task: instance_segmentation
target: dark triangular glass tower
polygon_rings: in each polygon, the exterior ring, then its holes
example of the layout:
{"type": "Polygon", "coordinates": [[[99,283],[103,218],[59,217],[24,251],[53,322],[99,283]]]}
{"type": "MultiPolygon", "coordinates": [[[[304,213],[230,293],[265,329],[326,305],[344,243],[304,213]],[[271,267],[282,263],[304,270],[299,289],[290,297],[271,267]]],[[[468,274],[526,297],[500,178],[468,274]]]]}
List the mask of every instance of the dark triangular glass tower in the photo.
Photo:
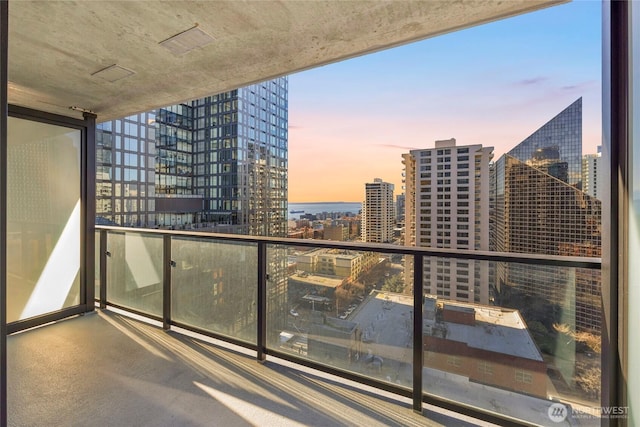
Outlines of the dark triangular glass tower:
{"type": "Polygon", "coordinates": [[[582,139],[582,98],[579,98],[507,153],[511,157],[526,163],[581,189],[582,139]]]}
{"type": "MultiPolygon", "coordinates": [[[[493,166],[491,182],[491,220],[490,247],[494,251],[574,256],[601,256],[601,202],[581,191],[582,104],[581,97],[502,157],[493,166]]],[[[600,278],[580,270],[548,266],[542,267],[510,263],[498,263],[495,267],[496,300],[497,304],[505,304],[516,295],[544,306],[553,314],[553,322],[566,324],[575,330],[600,331],[600,278]]],[[[531,316],[527,322],[541,320],[531,316]]]]}

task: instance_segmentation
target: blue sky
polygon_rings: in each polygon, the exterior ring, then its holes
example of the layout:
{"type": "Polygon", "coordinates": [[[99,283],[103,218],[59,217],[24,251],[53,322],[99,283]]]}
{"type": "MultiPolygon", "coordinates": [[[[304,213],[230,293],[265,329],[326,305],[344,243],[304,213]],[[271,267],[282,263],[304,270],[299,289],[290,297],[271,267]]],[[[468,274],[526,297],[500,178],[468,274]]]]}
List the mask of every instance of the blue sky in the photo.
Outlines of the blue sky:
{"type": "Polygon", "coordinates": [[[437,139],[456,138],[458,145],[479,144],[495,147],[495,159],[528,136],[579,97],[583,96],[583,154],[595,152],[601,138],[601,3],[597,1],[577,1],[512,18],[506,19],[291,75],[289,79],[289,200],[293,202],[333,200],[360,201],[364,193],[364,184],[377,177],[396,184],[396,195],[401,192],[401,154],[413,148],[430,148],[437,139]]]}

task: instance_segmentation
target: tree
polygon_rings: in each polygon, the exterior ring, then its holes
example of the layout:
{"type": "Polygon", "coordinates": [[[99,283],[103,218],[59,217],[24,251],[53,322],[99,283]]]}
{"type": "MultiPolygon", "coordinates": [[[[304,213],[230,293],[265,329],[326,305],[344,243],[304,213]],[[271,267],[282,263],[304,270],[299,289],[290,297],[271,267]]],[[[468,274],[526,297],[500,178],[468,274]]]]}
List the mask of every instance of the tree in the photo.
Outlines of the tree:
{"type": "Polygon", "coordinates": [[[528,327],[530,332],[535,335],[545,336],[549,333],[548,332],[547,328],[539,321],[532,321],[528,323],[528,327]]]}
{"type": "Polygon", "coordinates": [[[349,304],[351,300],[351,296],[350,292],[346,289],[342,287],[341,287],[336,290],[335,294],[336,300],[336,304],[337,309],[342,309],[344,312],[344,310],[349,304]]]}
{"type": "Polygon", "coordinates": [[[383,292],[384,291],[396,293],[403,293],[405,285],[400,275],[395,275],[387,279],[386,279],[382,287],[383,292]]]}
{"type": "Polygon", "coordinates": [[[601,353],[601,339],[599,335],[587,332],[578,332],[574,331],[569,325],[563,324],[554,324],[553,327],[557,332],[564,334],[572,338],[577,342],[585,345],[590,348],[593,352],[597,353],[601,353]]]}
{"type": "Polygon", "coordinates": [[[583,363],[579,363],[576,367],[576,372],[575,376],[578,386],[590,397],[598,400],[601,388],[601,369],[597,366],[589,366],[583,363]]]}

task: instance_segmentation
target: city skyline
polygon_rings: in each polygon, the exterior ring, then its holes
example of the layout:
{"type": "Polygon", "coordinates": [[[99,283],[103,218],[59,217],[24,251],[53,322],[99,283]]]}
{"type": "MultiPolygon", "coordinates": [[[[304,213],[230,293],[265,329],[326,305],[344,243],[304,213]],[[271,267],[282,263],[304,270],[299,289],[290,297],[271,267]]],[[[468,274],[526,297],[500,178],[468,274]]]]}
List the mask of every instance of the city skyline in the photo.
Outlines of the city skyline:
{"type": "Polygon", "coordinates": [[[600,4],[593,2],[581,1],[553,7],[515,18],[499,21],[308,71],[290,75],[289,124],[289,202],[296,203],[322,201],[345,201],[360,202],[365,198],[361,186],[373,174],[401,188],[401,154],[409,150],[432,148],[435,140],[454,138],[462,145],[479,144],[494,146],[496,158],[526,138],[548,120],[548,116],[579,97],[583,97],[583,154],[596,153],[596,147],[601,144],[601,20],[600,4]]]}
{"type": "Polygon", "coordinates": [[[583,0],[312,2],[148,2],[26,2],[2,6],[4,106],[0,180],[1,294],[4,303],[0,325],[0,425],[77,425],[91,419],[100,424],[127,425],[142,419],[151,424],[362,425],[640,425],[640,340],[632,326],[639,323],[640,233],[640,62],[640,2],[583,0]],[[370,239],[367,227],[385,231],[393,238],[370,239]]]}

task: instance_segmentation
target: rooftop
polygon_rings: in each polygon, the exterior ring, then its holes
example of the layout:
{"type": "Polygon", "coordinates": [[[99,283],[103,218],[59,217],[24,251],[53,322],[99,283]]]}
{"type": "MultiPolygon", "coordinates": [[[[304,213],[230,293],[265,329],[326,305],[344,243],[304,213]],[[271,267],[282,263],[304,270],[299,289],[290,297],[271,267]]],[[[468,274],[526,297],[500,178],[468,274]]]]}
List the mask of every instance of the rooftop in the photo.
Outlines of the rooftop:
{"type": "Polygon", "coordinates": [[[324,287],[335,288],[339,287],[343,283],[343,279],[339,279],[307,273],[297,273],[288,277],[289,279],[306,284],[323,286],[324,287]]]}
{"type": "MultiPolygon", "coordinates": [[[[495,307],[467,304],[459,302],[445,301],[448,310],[454,310],[464,312],[471,310],[475,311],[475,324],[471,325],[442,321],[436,323],[445,325],[447,332],[446,339],[466,343],[469,347],[539,361],[543,360],[539,350],[532,338],[523,319],[518,311],[495,307]]],[[[434,325],[436,320],[428,320],[424,323],[434,325]]],[[[425,316],[426,320],[432,316],[425,316]]]]}

